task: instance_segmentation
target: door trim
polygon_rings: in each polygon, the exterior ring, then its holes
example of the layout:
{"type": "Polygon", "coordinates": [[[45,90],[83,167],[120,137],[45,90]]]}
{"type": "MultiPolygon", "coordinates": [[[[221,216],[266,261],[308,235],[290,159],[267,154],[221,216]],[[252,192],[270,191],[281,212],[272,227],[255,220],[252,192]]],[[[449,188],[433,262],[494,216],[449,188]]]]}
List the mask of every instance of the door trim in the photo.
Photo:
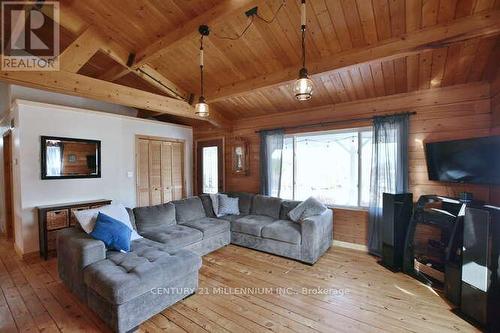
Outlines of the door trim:
{"type": "Polygon", "coordinates": [[[226,155],[225,151],[226,149],[225,136],[217,136],[213,137],[199,139],[195,139],[193,147],[193,157],[194,155],[193,162],[194,160],[193,167],[193,192],[195,195],[199,195],[198,190],[198,158],[197,154],[198,148],[199,143],[209,141],[218,140],[222,140],[222,163],[223,183],[222,185],[223,191],[226,191],[226,155]]]}
{"type": "Polygon", "coordinates": [[[9,130],[4,133],[2,137],[4,166],[4,195],[5,219],[5,236],[9,239],[13,239],[15,236],[15,228],[14,197],[14,188],[13,165],[14,167],[13,159],[12,130],[9,130]],[[9,174],[7,174],[7,170],[5,167],[6,162],[5,157],[6,152],[5,147],[5,137],[9,137],[10,148],[9,150],[10,154],[9,159],[10,167],[9,174]],[[11,187],[7,188],[6,186],[5,181],[8,176],[10,179],[9,183],[11,187]]]}
{"type": "MultiPolygon", "coordinates": [[[[152,136],[136,134],[135,139],[134,147],[135,149],[134,153],[135,161],[135,171],[134,169],[135,177],[134,183],[136,195],[136,206],[139,206],[139,190],[138,185],[139,175],[138,173],[139,169],[138,150],[139,144],[139,140],[144,140],[165,142],[176,143],[181,143],[183,147],[182,152],[181,162],[182,180],[183,184],[182,193],[182,197],[184,198],[186,197],[187,189],[185,169],[186,147],[186,139],[181,139],[164,137],[152,136]]],[[[148,178],[149,180],[149,173],[148,178]]]]}

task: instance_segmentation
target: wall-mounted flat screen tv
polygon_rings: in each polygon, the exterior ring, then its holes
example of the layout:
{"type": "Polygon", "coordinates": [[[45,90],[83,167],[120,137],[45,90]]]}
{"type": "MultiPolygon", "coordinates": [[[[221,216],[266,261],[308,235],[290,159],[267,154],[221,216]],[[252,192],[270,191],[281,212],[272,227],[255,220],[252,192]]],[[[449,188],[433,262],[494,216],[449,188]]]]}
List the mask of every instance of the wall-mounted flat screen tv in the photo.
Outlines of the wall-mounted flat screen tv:
{"type": "Polygon", "coordinates": [[[449,182],[485,184],[495,184],[500,185],[500,136],[492,136],[488,137],[484,137],[460,140],[426,143],[425,148],[426,157],[429,180],[449,182]]]}

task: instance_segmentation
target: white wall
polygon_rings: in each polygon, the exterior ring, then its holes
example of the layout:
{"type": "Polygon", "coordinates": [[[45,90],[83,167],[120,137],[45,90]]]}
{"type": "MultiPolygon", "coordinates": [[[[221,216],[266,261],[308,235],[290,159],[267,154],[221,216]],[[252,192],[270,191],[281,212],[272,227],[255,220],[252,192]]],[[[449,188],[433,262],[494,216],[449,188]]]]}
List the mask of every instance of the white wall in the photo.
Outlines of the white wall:
{"type": "Polygon", "coordinates": [[[17,161],[14,166],[15,190],[15,198],[19,193],[19,200],[16,200],[16,228],[22,235],[16,235],[16,245],[23,254],[38,251],[38,225],[35,206],[93,199],[111,199],[131,207],[135,206],[136,201],[135,186],[135,134],[181,139],[185,140],[185,168],[186,194],[192,195],[192,129],[189,127],[93,111],[19,100],[14,102],[13,116],[19,119],[13,132],[14,136],[14,157],[17,161]],[[40,180],[40,137],[43,135],[69,137],[101,140],[102,152],[102,178],[92,179],[40,180]],[[133,178],[127,178],[127,172],[134,172],[133,178]]]}
{"type": "Polygon", "coordinates": [[[12,102],[17,99],[45,103],[55,104],[65,106],[87,109],[135,117],[138,114],[136,109],[116,104],[103,102],[81,97],[73,96],[25,87],[16,85],[11,85],[10,92],[12,102]]]}

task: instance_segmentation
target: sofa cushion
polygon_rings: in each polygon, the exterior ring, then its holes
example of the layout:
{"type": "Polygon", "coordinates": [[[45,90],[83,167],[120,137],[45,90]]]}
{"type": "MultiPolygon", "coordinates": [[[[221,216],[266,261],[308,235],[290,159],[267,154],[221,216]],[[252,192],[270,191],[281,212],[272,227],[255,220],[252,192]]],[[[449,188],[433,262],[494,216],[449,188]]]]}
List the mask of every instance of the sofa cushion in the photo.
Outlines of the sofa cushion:
{"type": "Polygon", "coordinates": [[[289,218],[293,221],[298,222],[312,216],[319,215],[325,211],[328,208],[318,200],[313,197],[309,197],[309,198],[302,202],[293,209],[288,213],[289,218]]]}
{"type": "Polygon", "coordinates": [[[298,205],[302,202],[301,201],[283,200],[281,207],[280,214],[280,219],[283,220],[289,220],[290,218],[288,215],[290,211],[294,209],[298,205]]]}
{"type": "Polygon", "coordinates": [[[271,217],[267,216],[259,215],[247,215],[231,223],[231,231],[252,235],[260,237],[262,228],[266,225],[272,223],[275,219],[271,217]]]}
{"type": "Polygon", "coordinates": [[[186,199],[174,201],[171,202],[175,205],[176,217],[177,223],[180,223],[195,220],[206,217],[206,215],[201,199],[198,197],[191,197],[186,199]]]}
{"type": "Polygon", "coordinates": [[[183,223],[182,225],[190,227],[198,230],[202,232],[205,239],[206,238],[218,234],[222,232],[226,232],[230,231],[230,223],[227,221],[219,219],[205,217],[207,218],[203,218],[183,223]]]}
{"type": "Polygon", "coordinates": [[[198,270],[201,266],[201,258],[189,250],[182,250],[169,254],[162,245],[145,239],[132,242],[131,252],[127,253],[108,251],[106,259],[92,264],[84,269],[84,281],[86,285],[112,304],[123,304],[143,294],[148,293],[153,289],[163,287],[169,282],[183,277],[198,270]]]}
{"type": "Polygon", "coordinates": [[[218,217],[226,215],[240,215],[239,206],[239,198],[233,198],[229,197],[226,195],[220,195],[219,198],[219,204],[218,217]]]}
{"type": "Polygon", "coordinates": [[[199,196],[199,197],[202,202],[203,207],[205,211],[206,216],[212,218],[216,218],[216,217],[213,206],[212,200],[209,194],[203,194],[199,196]]]}
{"type": "Polygon", "coordinates": [[[135,218],[135,224],[138,229],[139,233],[149,228],[155,227],[172,225],[176,224],[175,215],[175,207],[172,203],[164,204],[146,207],[138,207],[133,209],[135,218]]]}
{"type": "Polygon", "coordinates": [[[300,224],[294,222],[289,220],[278,220],[267,225],[262,228],[262,237],[265,238],[276,240],[293,244],[301,244],[301,228],[300,224]]]}
{"type": "Polygon", "coordinates": [[[251,215],[265,215],[274,218],[276,221],[279,217],[281,207],[282,199],[261,195],[255,195],[251,211],[251,215]]]}
{"type": "Polygon", "coordinates": [[[217,219],[227,220],[225,221],[233,222],[245,216],[241,215],[225,215],[220,217],[217,219]]]}
{"type": "Polygon", "coordinates": [[[126,252],[130,251],[130,242],[131,234],[132,230],[128,226],[117,220],[113,218],[102,213],[99,213],[93,230],[90,234],[94,239],[100,240],[104,243],[107,249],[126,252]]]}
{"type": "Polygon", "coordinates": [[[170,225],[168,226],[161,226],[150,228],[141,233],[144,237],[163,244],[170,250],[176,250],[200,241],[203,239],[203,233],[196,229],[191,228],[187,226],[179,225],[170,225]]]}
{"type": "Polygon", "coordinates": [[[225,193],[230,197],[239,199],[239,210],[241,215],[249,215],[251,210],[253,199],[255,195],[250,193],[242,192],[228,192],[230,193],[225,193]]]}

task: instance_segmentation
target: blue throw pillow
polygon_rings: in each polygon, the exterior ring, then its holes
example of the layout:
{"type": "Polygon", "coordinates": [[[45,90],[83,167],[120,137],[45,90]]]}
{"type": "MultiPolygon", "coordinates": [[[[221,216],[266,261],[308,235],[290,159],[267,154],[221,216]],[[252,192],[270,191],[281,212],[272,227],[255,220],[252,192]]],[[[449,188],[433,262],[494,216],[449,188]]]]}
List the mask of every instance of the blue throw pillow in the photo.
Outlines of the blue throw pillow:
{"type": "Polygon", "coordinates": [[[107,249],[121,251],[130,251],[131,230],[128,226],[121,222],[103,213],[99,213],[97,217],[95,225],[93,231],[89,234],[94,238],[103,241],[107,249]]]}

